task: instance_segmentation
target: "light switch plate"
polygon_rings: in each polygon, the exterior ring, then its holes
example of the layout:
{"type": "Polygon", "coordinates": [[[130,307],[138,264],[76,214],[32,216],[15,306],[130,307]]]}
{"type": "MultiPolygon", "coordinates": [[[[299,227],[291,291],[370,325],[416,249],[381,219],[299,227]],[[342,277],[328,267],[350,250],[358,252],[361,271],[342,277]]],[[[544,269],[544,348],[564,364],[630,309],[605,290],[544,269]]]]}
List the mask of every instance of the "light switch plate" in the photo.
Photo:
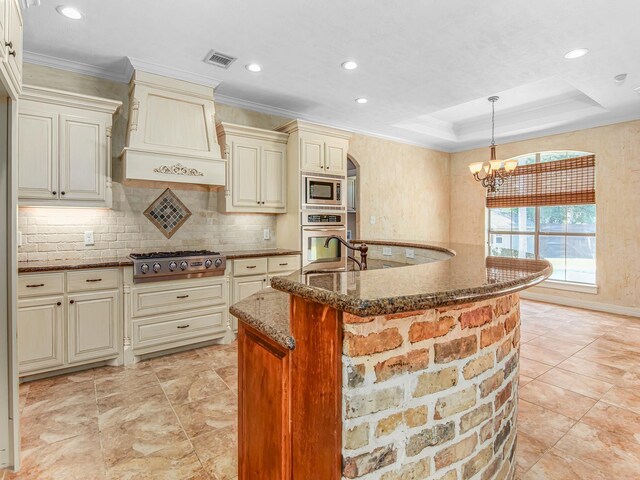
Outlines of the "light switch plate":
{"type": "Polygon", "coordinates": [[[84,242],[85,246],[90,246],[94,245],[94,232],[92,231],[85,231],[84,234],[84,242]]]}
{"type": "Polygon", "coordinates": [[[411,259],[415,258],[415,253],[414,249],[407,249],[409,248],[405,249],[405,254],[406,258],[410,258],[411,259]]]}
{"type": "Polygon", "coordinates": [[[370,216],[370,224],[372,224],[372,225],[376,224],[376,217],[374,216],[370,216]]]}
{"type": "Polygon", "coordinates": [[[383,247],[383,255],[386,256],[392,256],[392,251],[391,247],[383,247]]]}
{"type": "Polygon", "coordinates": [[[270,230],[268,229],[264,229],[263,232],[263,239],[265,240],[269,240],[270,238],[270,230]]]}

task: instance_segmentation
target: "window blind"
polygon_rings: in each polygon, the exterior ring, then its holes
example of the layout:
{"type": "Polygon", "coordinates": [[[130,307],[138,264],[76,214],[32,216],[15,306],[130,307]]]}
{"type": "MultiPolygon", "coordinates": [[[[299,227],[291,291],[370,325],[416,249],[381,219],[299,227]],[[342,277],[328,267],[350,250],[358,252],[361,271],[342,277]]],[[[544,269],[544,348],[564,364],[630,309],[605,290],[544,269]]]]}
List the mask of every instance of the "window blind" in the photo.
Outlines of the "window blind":
{"type": "Polygon", "coordinates": [[[507,179],[497,192],[488,192],[486,203],[487,208],[505,208],[562,205],[595,204],[595,155],[589,155],[562,160],[518,166],[511,177],[507,179]]]}

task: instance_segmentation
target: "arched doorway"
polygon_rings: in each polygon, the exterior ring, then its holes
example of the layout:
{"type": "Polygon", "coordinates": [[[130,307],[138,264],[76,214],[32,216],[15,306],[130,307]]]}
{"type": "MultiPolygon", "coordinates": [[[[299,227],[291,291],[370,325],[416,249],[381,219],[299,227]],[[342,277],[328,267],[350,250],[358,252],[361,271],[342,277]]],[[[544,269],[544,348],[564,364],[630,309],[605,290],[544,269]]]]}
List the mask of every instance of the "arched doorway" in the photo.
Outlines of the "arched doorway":
{"type": "Polygon", "coordinates": [[[360,195],[359,170],[359,166],[356,160],[351,155],[347,155],[347,239],[355,239],[359,238],[359,201],[360,195]]]}

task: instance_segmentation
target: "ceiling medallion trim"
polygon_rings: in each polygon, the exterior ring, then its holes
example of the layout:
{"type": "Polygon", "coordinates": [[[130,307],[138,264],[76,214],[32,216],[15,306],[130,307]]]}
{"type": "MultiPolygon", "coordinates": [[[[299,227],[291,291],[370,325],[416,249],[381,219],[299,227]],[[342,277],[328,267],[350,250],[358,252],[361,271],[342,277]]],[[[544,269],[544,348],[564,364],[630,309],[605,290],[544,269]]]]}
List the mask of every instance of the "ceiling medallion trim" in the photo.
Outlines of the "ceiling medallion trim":
{"type": "Polygon", "coordinates": [[[195,168],[191,168],[184,166],[179,163],[169,166],[163,165],[154,169],[154,172],[157,173],[171,175],[186,176],[201,177],[205,174],[195,168]]]}

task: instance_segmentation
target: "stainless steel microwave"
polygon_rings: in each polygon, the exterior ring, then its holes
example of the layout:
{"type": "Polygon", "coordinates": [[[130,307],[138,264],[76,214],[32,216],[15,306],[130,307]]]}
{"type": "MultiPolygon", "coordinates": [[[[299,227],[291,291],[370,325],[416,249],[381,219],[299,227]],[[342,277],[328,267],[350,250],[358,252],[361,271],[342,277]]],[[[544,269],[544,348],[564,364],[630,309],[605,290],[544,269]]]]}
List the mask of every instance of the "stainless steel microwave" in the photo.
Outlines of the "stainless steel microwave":
{"type": "Polygon", "coordinates": [[[341,207],[343,204],[342,200],[343,184],[344,180],[340,178],[321,177],[313,176],[303,176],[302,179],[303,196],[302,201],[303,206],[332,206],[341,207]]]}

